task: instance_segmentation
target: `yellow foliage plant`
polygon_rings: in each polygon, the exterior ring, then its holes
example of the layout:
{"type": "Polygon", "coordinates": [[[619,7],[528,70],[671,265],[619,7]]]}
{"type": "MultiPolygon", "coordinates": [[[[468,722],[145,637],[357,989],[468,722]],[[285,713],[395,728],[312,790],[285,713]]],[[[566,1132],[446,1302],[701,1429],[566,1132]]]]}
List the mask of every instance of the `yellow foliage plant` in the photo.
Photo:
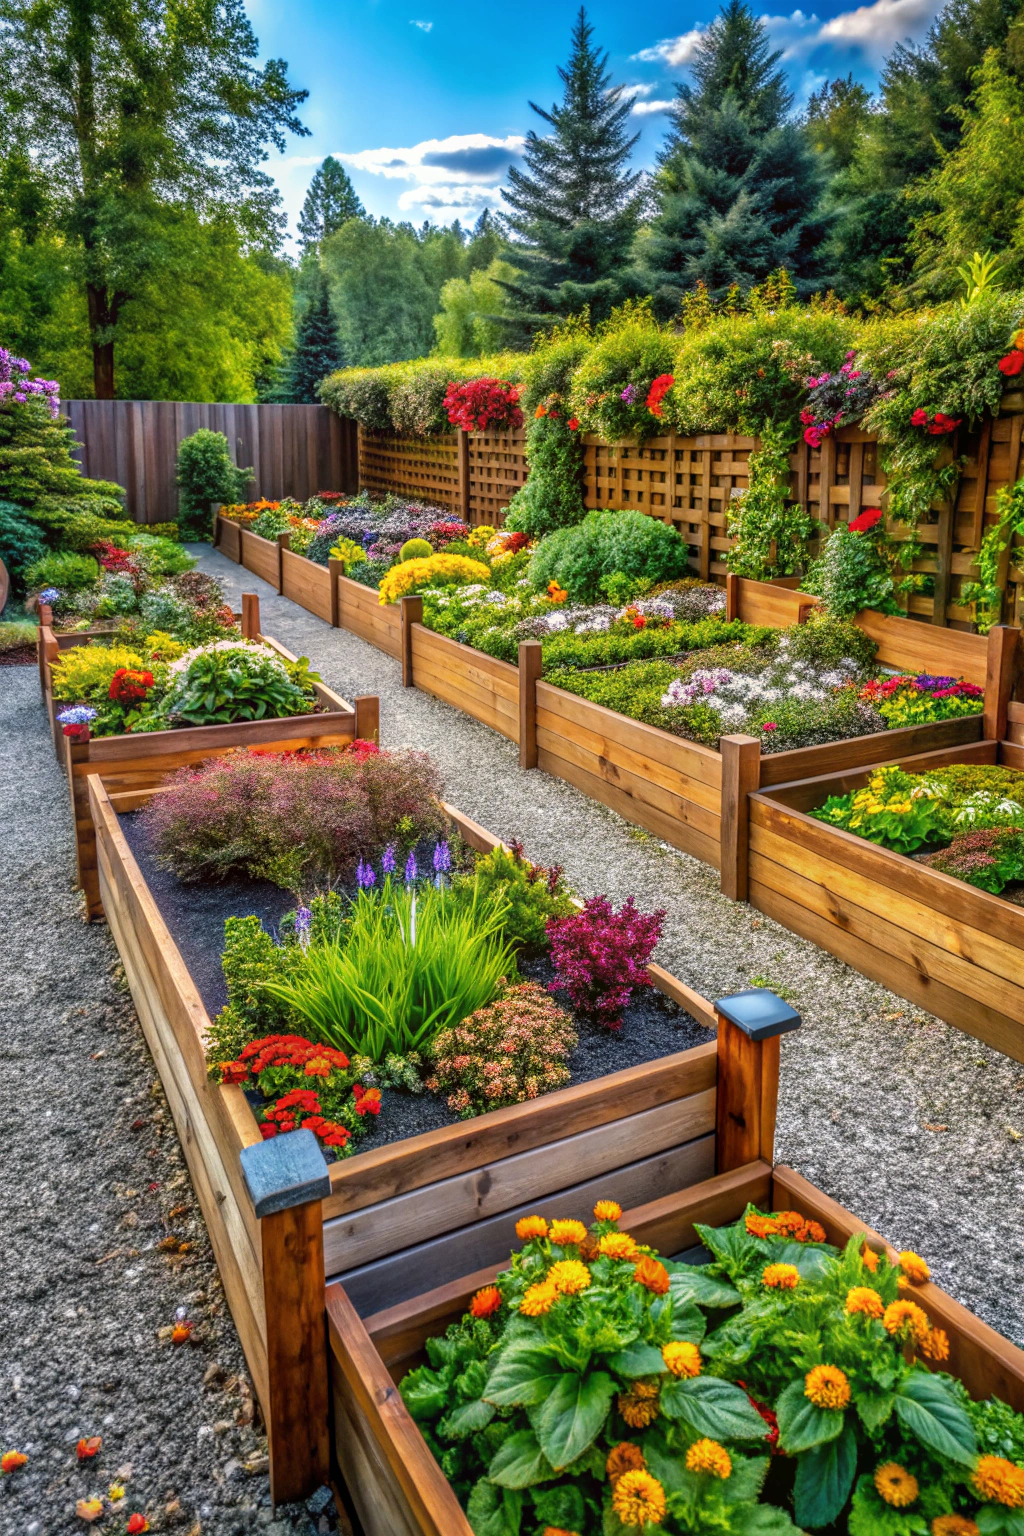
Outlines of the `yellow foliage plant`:
{"type": "Polygon", "coordinates": [[[466,584],[476,582],[489,582],[491,574],[487,565],[463,556],[442,554],[427,558],[404,561],[393,567],[384,577],[380,585],[379,602],[384,605],[398,601],[401,597],[425,587],[453,584],[466,584]]]}

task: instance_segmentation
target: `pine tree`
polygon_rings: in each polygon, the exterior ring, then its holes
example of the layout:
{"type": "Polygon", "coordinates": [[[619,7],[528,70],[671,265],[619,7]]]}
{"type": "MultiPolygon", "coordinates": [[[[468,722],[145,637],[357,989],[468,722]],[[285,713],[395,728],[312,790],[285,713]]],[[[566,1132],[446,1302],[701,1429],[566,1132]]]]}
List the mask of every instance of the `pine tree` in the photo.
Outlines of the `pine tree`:
{"type": "Polygon", "coordinates": [[[828,154],[833,165],[839,168],[848,166],[855,155],[858,139],[870,116],[870,93],[863,85],[855,81],[852,74],[826,82],[819,91],[811,93],[805,115],[806,132],[813,149],[820,154],[828,154]]]}
{"type": "Polygon", "coordinates": [[[337,231],[350,218],[365,217],[365,210],[344,167],[329,155],[314,175],[306,196],[297,226],[302,255],[316,248],[324,237],[337,231]]]}
{"type": "Polygon", "coordinates": [[[677,308],[683,293],[702,281],[713,297],[723,296],[734,283],[747,289],[781,266],[789,271],[800,293],[817,285],[818,261],[816,250],[824,228],[817,212],[823,178],[813,151],[799,128],[787,120],[793,103],[777,64],[782,54],[770,51],[765,27],[742,0],[729,0],[700,41],[692,67],[694,83],[678,86],[672,130],[659,157],[659,212],[637,245],[640,280],[653,295],[657,312],[666,317],[677,308]]]}
{"type": "Polygon", "coordinates": [[[626,169],[638,136],[628,137],[624,126],[632,103],[622,98],[622,87],[611,87],[606,55],[593,45],[593,31],[581,7],[572,35],[572,53],[567,67],[558,71],[565,88],[562,102],[548,112],[531,102],[530,106],[551,130],[542,136],[530,130],[524,151],[525,171],[513,166],[503,195],[511,211],[501,214],[500,223],[512,242],[506,256],[521,275],[507,286],[519,331],[525,333],[589,305],[595,318],[602,318],[623,294],[623,271],[639,214],[642,173],[626,169]]]}
{"type": "Polygon", "coordinates": [[[291,403],[319,403],[318,385],[326,375],[346,366],[338,335],[337,325],[331,308],[327,279],[319,266],[311,289],[309,301],[297,328],[295,347],[291,356],[284,398],[291,403]]]}

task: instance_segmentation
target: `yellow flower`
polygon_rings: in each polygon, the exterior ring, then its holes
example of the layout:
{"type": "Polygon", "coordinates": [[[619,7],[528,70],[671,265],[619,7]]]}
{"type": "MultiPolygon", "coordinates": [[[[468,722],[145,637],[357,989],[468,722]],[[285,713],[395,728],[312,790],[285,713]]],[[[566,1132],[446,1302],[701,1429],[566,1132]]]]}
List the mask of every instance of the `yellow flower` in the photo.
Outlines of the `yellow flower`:
{"type": "Polygon", "coordinates": [[[913,1284],[921,1284],[927,1282],[930,1278],[930,1269],[926,1261],[910,1250],[899,1253],[899,1263],[904,1276],[913,1284]]]}
{"type": "Polygon", "coordinates": [[[444,554],[435,554],[427,558],[416,558],[401,562],[386,573],[380,584],[379,601],[382,606],[395,602],[401,597],[421,587],[441,583],[461,584],[490,581],[491,572],[487,565],[463,556],[444,554]]]}
{"type": "Polygon", "coordinates": [[[613,1200],[600,1200],[596,1203],[593,1213],[596,1221],[618,1221],[622,1214],[621,1206],[613,1200]]]}
{"type": "Polygon", "coordinates": [[[646,1470],[638,1469],[626,1472],[617,1480],[612,1497],[612,1508],[622,1524],[642,1529],[645,1525],[662,1523],[665,1517],[667,1506],[665,1494],[661,1484],[646,1470]]]}
{"type": "Polygon", "coordinates": [[[525,1316],[532,1317],[543,1315],[548,1312],[558,1299],[558,1293],[553,1285],[545,1281],[531,1286],[526,1291],[519,1305],[520,1312],[525,1316]]]}
{"type": "Polygon", "coordinates": [[[823,1409],[842,1410],[849,1404],[851,1394],[848,1378],[840,1368],[826,1364],[813,1367],[806,1375],[804,1394],[816,1407],[823,1409]]]}
{"type": "Polygon", "coordinates": [[[523,1242],[547,1236],[548,1232],[548,1224],[545,1218],[535,1215],[531,1215],[520,1219],[516,1224],[516,1235],[523,1242]]]}
{"type": "Polygon", "coordinates": [[[725,1447],[713,1440],[704,1438],[691,1445],[686,1453],[685,1464],[688,1471],[695,1474],[707,1473],[724,1481],[731,1475],[732,1467],[731,1458],[725,1447]]]}
{"type": "Polygon", "coordinates": [[[662,1358],[671,1375],[682,1378],[695,1378],[701,1374],[702,1362],[699,1349],[694,1343],[681,1341],[666,1343],[662,1348],[662,1358]]]}
{"type": "Polygon", "coordinates": [[[635,1240],[628,1234],[617,1232],[603,1234],[598,1243],[597,1248],[600,1255],[619,1260],[635,1259],[639,1251],[635,1240]]]}
{"type": "Polygon", "coordinates": [[[108,1499],[112,1502],[116,1502],[122,1500],[125,1495],[125,1489],[121,1484],[114,1482],[109,1486],[108,1493],[108,1499]]]}
{"type": "Polygon", "coordinates": [[[586,1265],[578,1260],[563,1260],[555,1263],[548,1272],[546,1280],[556,1291],[570,1295],[575,1294],[587,1288],[591,1282],[590,1272],[586,1265]]]}
{"type": "Polygon", "coordinates": [[[762,1283],[768,1288],[791,1289],[796,1287],[799,1281],[799,1271],[792,1265],[781,1263],[767,1265],[762,1274],[762,1283]]]}
{"type": "Polygon", "coordinates": [[[920,1341],[919,1349],[929,1359],[938,1363],[948,1360],[949,1356],[949,1339],[944,1330],[932,1328],[927,1337],[920,1341]]]}
{"type": "Polygon", "coordinates": [[[971,1477],[972,1484],[979,1497],[1015,1509],[1024,1506],[1024,1469],[1004,1458],[992,1455],[985,1455],[980,1458],[971,1477]]]}
{"type": "Polygon", "coordinates": [[[914,1476],[896,1463],[889,1462],[879,1466],[874,1475],[874,1482],[877,1492],[884,1501],[894,1507],[901,1508],[909,1506],[917,1499],[919,1490],[918,1482],[914,1476]]]}
{"type": "Polygon", "coordinates": [[[931,1325],[926,1313],[915,1303],[907,1300],[897,1300],[886,1307],[882,1318],[883,1324],[887,1331],[895,1337],[905,1340],[909,1338],[919,1345],[929,1336],[931,1325]]]}
{"type": "Polygon", "coordinates": [[[932,1536],[980,1536],[979,1527],[974,1521],[956,1514],[940,1516],[933,1520],[931,1527],[932,1536]]]}
{"type": "Polygon", "coordinates": [[[847,1294],[846,1303],[846,1312],[851,1315],[864,1314],[873,1319],[880,1319],[884,1311],[884,1305],[881,1296],[872,1287],[858,1286],[850,1289],[847,1294]]]}
{"type": "Polygon", "coordinates": [[[577,1245],[583,1242],[587,1235],[587,1230],[583,1223],[577,1220],[566,1219],[552,1221],[548,1234],[549,1238],[552,1243],[560,1246],[577,1245]]]}
{"type": "Polygon", "coordinates": [[[659,1411],[658,1399],[660,1390],[657,1384],[636,1380],[628,1393],[620,1393],[617,1398],[618,1411],[627,1424],[634,1429],[642,1429],[648,1427],[658,1415],[659,1411]]]}

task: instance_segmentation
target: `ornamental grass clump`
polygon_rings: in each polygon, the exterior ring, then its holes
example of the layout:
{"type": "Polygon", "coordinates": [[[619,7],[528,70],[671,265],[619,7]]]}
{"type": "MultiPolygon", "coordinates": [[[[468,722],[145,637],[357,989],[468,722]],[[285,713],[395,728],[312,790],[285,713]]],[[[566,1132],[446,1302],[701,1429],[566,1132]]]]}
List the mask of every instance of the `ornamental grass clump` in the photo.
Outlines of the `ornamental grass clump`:
{"type": "Polygon", "coordinates": [[[444,1094],[449,1108],[465,1118],[530,1099],[566,1086],[570,1077],[567,1059],[579,1040],[570,1018],[535,982],[511,987],[502,997],[439,1034],[433,1044],[433,1069],[425,1084],[431,1091],[444,1094]]]}
{"type": "Polygon", "coordinates": [[[841,1536],[965,1536],[972,1531],[1014,1536],[1024,1502],[1024,1419],[996,1400],[975,1404],[958,1381],[932,1370],[947,1361],[950,1341],[906,1291],[927,1280],[927,1266],[911,1253],[892,1263],[855,1234],[842,1251],[830,1245],[818,1223],[792,1211],[764,1214],[752,1207],[732,1226],[695,1229],[713,1260],[702,1267],[667,1261],[617,1227],[622,1212],[614,1201],[599,1201],[592,1225],[531,1215],[516,1223],[521,1246],[508,1268],[472,1297],[466,1317],[426,1343],[427,1363],[404,1376],[400,1392],[476,1530],[554,1536],[554,1532],[664,1532],[664,1536],[779,1536],[827,1529],[841,1536]]]}
{"type": "Polygon", "coordinates": [[[236,875],[268,880],[298,892],[353,880],[359,861],[373,859],[387,844],[404,854],[423,839],[442,837],[448,824],[440,803],[444,787],[435,765],[424,753],[378,751],[372,743],[357,742],[351,748],[292,753],[236,751],[178,771],[142,813],[147,835],[159,861],[182,881],[213,881],[236,875]]]}
{"type": "Polygon", "coordinates": [[[637,911],[634,898],[629,896],[617,913],[605,896],[588,899],[582,910],[570,916],[548,920],[547,937],[556,974],[548,990],[567,993],[572,1005],[584,1018],[613,1031],[621,1028],[622,1014],[637,989],[651,985],[645,970],[661,935],[665,914],[664,908],[649,914],[637,911]]]}

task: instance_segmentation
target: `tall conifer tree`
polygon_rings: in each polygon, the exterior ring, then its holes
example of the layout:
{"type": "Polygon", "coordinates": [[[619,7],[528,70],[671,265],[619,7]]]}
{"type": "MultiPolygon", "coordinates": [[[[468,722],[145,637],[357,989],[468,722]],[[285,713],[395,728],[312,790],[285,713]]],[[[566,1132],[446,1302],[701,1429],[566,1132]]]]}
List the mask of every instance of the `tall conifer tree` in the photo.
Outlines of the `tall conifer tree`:
{"type": "Polygon", "coordinates": [[[581,7],[572,35],[572,53],[567,67],[558,71],[565,88],[562,102],[548,111],[529,103],[550,131],[529,133],[523,156],[526,169],[512,168],[503,195],[510,209],[500,219],[512,243],[506,257],[520,272],[518,281],[506,283],[520,331],[528,331],[589,304],[595,319],[603,317],[623,294],[624,268],[639,216],[642,173],[627,169],[638,136],[628,136],[625,125],[632,105],[611,82],[606,56],[593,43],[593,30],[581,7]]]}
{"type": "Polygon", "coordinates": [[[311,181],[299,218],[297,227],[302,255],[318,248],[323,237],[335,233],[351,217],[365,217],[365,210],[344,167],[330,155],[322,163],[311,181]]]}
{"type": "Polygon", "coordinates": [[[318,264],[306,308],[298,324],[295,347],[290,360],[285,398],[291,403],[319,403],[317,386],[326,375],[346,366],[338,335],[338,328],[331,308],[327,278],[318,264]]]}
{"type": "Polygon", "coordinates": [[[657,312],[667,317],[677,306],[683,293],[702,280],[713,295],[723,295],[733,283],[748,288],[782,265],[789,270],[799,293],[818,285],[817,249],[823,229],[816,211],[821,192],[821,176],[813,151],[799,128],[787,120],[793,103],[777,64],[782,54],[770,51],[764,24],[742,0],[729,0],[701,39],[692,65],[693,83],[678,86],[671,131],[659,159],[659,212],[637,246],[641,282],[654,295],[657,312]]]}

